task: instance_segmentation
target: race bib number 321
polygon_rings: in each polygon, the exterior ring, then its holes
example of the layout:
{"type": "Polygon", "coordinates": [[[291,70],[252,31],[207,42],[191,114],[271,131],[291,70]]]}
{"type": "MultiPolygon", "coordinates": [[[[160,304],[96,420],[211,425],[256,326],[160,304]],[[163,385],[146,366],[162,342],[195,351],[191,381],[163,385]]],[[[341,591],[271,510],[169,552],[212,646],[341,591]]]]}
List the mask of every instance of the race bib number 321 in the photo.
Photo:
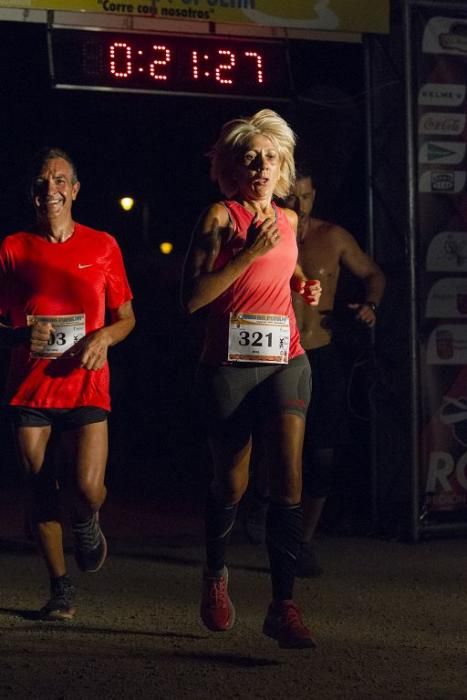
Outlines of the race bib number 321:
{"type": "Polygon", "coordinates": [[[240,313],[231,313],[229,323],[229,337],[228,360],[239,362],[259,362],[281,364],[288,364],[290,337],[289,320],[287,316],[268,314],[240,313]]]}

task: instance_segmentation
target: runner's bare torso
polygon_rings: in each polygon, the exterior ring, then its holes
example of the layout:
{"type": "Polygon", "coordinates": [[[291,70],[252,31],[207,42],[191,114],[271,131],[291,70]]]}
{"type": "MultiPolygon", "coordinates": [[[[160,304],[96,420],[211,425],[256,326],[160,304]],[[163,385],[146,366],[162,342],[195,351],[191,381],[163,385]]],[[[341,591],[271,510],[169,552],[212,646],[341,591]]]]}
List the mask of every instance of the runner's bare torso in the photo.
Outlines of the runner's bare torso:
{"type": "Polygon", "coordinates": [[[328,222],[313,218],[309,218],[302,230],[298,232],[299,261],[307,278],[320,280],[322,288],[322,295],[318,306],[312,307],[303,303],[299,297],[294,300],[295,311],[301,336],[302,346],[306,349],[312,349],[326,345],[331,341],[331,333],[329,321],[329,316],[333,309],[338,281],[340,272],[341,258],[345,248],[345,231],[340,227],[328,222]]]}

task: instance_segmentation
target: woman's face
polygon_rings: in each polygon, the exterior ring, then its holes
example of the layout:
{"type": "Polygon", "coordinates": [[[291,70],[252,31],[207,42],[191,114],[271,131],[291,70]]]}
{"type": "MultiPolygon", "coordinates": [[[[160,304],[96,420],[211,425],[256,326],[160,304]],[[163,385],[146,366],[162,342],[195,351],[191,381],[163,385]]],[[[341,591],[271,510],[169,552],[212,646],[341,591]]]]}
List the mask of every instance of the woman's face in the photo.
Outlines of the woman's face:
{"type": "Polygon", "coordinates": [[[275,187],[280,176],[281,159],[277,149],[268,137],[258,134],[250,137],[237,162],[235,174],[239,194],[246,199],[263,200],[272,198],[275,187]]]}

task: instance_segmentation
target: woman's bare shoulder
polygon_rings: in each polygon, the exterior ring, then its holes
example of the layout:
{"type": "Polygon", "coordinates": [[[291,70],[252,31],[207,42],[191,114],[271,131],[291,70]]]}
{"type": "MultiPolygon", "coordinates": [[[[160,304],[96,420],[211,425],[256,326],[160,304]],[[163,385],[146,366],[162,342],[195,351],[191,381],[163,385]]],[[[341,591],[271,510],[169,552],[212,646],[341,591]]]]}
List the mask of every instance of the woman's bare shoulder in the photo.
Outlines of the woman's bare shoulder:
{"type": "Polygon", "coordinates": [[[223,202],[215,202],[210,205],[205,212],[204,219],[205,224],[209,228],[215,220],[217,223],[221,228],[226,227],[229,223],[229,214],[227,209],[223,202]]]}

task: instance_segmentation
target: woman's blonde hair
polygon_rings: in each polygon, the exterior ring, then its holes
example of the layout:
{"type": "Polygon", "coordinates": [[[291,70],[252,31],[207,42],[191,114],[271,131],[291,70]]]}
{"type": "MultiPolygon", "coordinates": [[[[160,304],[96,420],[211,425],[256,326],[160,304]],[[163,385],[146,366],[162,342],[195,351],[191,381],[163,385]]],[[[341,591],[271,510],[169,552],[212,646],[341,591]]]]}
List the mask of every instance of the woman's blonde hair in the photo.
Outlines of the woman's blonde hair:
{"type": "Polygon", "coordinates": [[[295,181],[294,149],[296,142],[296,137],[293,131],[286,121],[271,109],[264,109],[249,117],[245,117],[234,119],[226,123],[222,128],[219,138],[208,155],[211,159],[211,178],[218,183],[221,190],[225,196],[231,197],[237,193],[237,186],[234,173],[240,155],[244,150],[252,136],[260,134],[270,139],[274,146],[278,150],[280,161],[280,175],[273,194],[282,199],[288,195],[295,181]]]}

